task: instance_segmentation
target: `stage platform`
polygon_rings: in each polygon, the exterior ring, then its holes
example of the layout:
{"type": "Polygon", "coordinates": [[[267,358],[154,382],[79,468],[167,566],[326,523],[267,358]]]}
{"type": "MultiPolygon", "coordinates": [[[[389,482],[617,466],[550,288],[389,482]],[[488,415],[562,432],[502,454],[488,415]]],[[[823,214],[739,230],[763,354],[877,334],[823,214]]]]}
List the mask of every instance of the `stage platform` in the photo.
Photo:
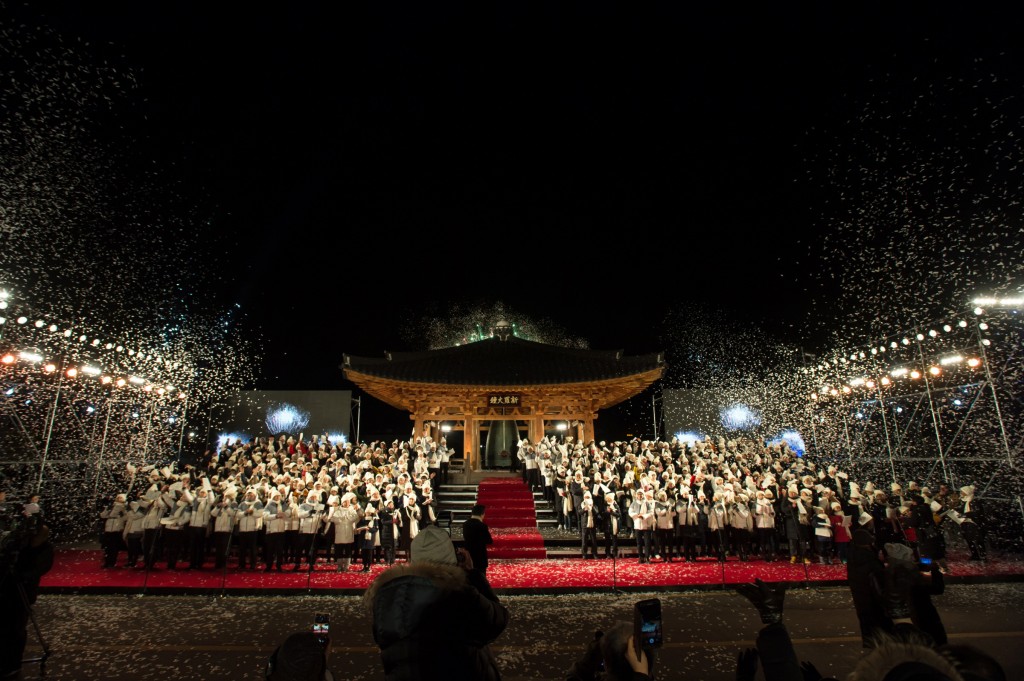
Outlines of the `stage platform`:
{"type": "MultiPolygon", "coordinates": [[[[542,559],[491,559],[487,576],[498,594],[525,594],[663,590],[668,591],[730,589],[736,584],[760,579],[771,582],[785,582],[797,586],[830,586],[846,584],[846,566],[755,560],[744,562],[730,557],[724,564],[712,558],[701,558],[695,563],[680,562],[639,564],[635,557],[615,559],[566,557],[542,559]]],[[[343,574],[329,563],[320,563],[315,570],[268,572],[262,570],[240,571],[231,566],[226,570],[215,570],[209,567],[199,570],[168,570],[160,563],[149,571],[139,568],[101,568],[102,556],[99,548],[64,548],[57,551],[55,566],[41,581],[42,593],[207,594],[236,595],[269,594],[360,594],[387,566],[381,563],[373,565],[369,572],[362,572],[357,564],[343,574]]],[[[1024,560],[1018,555],[997,555],[984,562],[971,562],[958,555],[951,557],[947,583],[1024,581],[1024,560]]]]}

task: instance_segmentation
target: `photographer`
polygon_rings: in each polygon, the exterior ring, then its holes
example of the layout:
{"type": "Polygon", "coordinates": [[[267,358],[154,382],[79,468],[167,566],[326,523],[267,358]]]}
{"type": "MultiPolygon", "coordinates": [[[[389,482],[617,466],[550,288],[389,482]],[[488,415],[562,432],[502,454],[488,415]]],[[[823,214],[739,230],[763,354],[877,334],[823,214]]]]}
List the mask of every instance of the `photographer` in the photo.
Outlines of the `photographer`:
{"type": "Polygon", "coordinates": [[[499,601],[483,573],[475,569],[470,555],[464,548],[457,552],[448,533],[436,525],[428,525],[412,540],[410,562],[393,566],[381,573],[364,594],[363,603],[372,616],[372,630],[374,641],[379,647],[386,679],[435,678],[494,680],[502,678],[489,645],[507,628],[509,612],[499,601]]]}
{"type": "Polygon", "coordinates": [[[633,645],[633,626],[625,621],[614,624],[607,632],[596,631],[594,639],[587,645],[586,650],[565,677],[566,681],[646,681],[653,678],[647,649],[641,649],[638,658],[633,645]]]}
{"type": "MultiPolygon", "coordinates": [[[[54,548],[50,540],[50,529],[39,521],[37,516],[12,517],[3,538],[2,567],[4,573],[0,577],[0,611],[3,615],[0,619],[0,679],[17,675],[20,671],[27,639],[26,628],[31,615],[31,606],[35,603],[41,578],[52,568],[54,561],[54,548]]],[[[23,509],[15,509],[20,514],[23,509]]]]}
{"type": "Polygon", "coordinates": [[[270,656],[264,675],[267,681],[334,681],[334,677],[328,666],[328,659],[330,651],[330,640],[324,646],[313,632],[303,631],[291,634],[270,656]]]}

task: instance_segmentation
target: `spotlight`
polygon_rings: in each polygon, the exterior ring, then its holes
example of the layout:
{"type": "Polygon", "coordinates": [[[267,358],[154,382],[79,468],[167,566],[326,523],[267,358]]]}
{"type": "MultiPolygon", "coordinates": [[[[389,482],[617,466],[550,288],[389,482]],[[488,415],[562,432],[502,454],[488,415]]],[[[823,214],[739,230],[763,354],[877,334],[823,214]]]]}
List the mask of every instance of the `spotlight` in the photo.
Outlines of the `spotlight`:
{"type": "Polygon", "coordinates": [[[42,320],[37,320],[33,325],[37,328],[41,328],[45,326],[45,322],[42,320]]]}
{"type": "Polygon", "coordinates": [[[975,307],[973,311],[975,315],[981,316],[980,315],[984,314],[984,309],[980,307],[975,307]]]}
{"type": "Polygon", "coordinates": [[[920,333],[919,333],[915,335],[917,341],[922,341],[924,340],[924,335],[920,333]]]}
{"type": "Polygon", "coordinates": [[[56,365],[52,363],[47,363],[43,366],[43,370],[47,373],[51,373],[55,372],[56,368],[56,365]]]}
{"type": "Polygon", "coordinates": [[[929,368],[929,373],[933,375],[933,376],[937,376],[940,375],[941,371],[940,367],[936,366],[933,366],[929,368]]]}
{"type": "Polygon", "coordinates": [[[77,368],[73,367],[71,367],[67,369],[66,374],[69,378],[74,378],[77,376],[78,372],[77,368]]]}
{"type": "Polygon", "coordinates": [[[125,386],[127,382],[124,378],[118,378],[116,382],[116,386],[120,388],[125,386]]]}
{"type": "Polygon", "coordinates": [[[5,353],[0,359],[0,363],[9,365],[15,362],[15,356],[11,353],[5,353]]]}
{"type": "Polygon", "coordinates": [[[929,330],[928,334],[929,336],[934,338],[935,337],[938,335],[938,332],[933,329],[934,330],[929,330]]]}
{"type": "Polygon", "coordinates": [[[976,358],[971,358],[967,360],[968,367],[969,366],[975,368],[979,366],[981,362],[980,363],[980,359],[976,358]]]}
{"type": "Polygon", "coordinates": [[[981,322],[978,326],[979,329],[984,330],[988,330],[989,327],[987,323],[981,322]]]}
{"type": "Polygon", "coordinates": [[[965,320],[961,320],[958,322],[958,326],[962,328],[966,328],[968,324],[967,323],[965,320]]]}
{"type": "Polygon", "coordinates": [[[913,379],[918,379],[921,377],[921,373],[917,370],[915,369],[910,372],[910,378],[913,379]]]}
{"type": "Polygon", "coordinates": [[[889,377],[882,377],[880,382],[883,386],[887,386],[890,385],[891,381],[889,377]]]}

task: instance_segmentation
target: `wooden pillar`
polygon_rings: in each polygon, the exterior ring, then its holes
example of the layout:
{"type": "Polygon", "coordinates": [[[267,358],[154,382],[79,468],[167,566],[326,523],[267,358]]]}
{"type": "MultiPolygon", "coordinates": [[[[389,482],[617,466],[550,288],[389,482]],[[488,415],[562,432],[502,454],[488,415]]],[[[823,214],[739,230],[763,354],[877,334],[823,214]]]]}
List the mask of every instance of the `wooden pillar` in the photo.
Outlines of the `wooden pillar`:
{"type": "Polygon", "coordinates": [[[476,418],[468,415],[465,423],[464,442],[464,446],[465,450],[464,455],[465,462],[464,467],[466,473],[477,470],[478,463],[479,441],[479,430],[476,418]]]}

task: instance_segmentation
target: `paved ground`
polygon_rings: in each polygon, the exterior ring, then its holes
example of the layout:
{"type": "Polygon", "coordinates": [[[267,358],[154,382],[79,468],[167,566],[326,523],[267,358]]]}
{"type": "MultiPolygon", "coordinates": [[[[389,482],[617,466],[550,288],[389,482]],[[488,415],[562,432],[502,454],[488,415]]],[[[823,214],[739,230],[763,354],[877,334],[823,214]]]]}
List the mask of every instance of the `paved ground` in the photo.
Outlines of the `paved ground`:
{"type": "MultiPolygon", "coordinates": [[[[332,613],[334,645],[330,663],[339,681],[381,679],[378,654],[371,638],[369,621],[356,596],[271,596],[263,597],[42,595],[36,607],[36,617],[50,652],[43,677],[38,664],[26,665],[24,679],[131,681],[237,681],[262,678],[264,661],[287,634],[308,627],[315,611],[332,613]]],[[[658,679],[732,681],[738,649],[751,644],[760,626],[752,606],[732,591],[674,593],[586,594],[550,596],[504,596],[512,615],[510,626],[494,647],[507,681],[558,679],[580,654],[594,630],[629,618],[633,602],[654,594],[663,600],[666,641],[659,662],[658,679]]],[[[1009,679],[1024,679],[1024,583],[952,585],[936,601],[953,642],[973,644],[1001,661],[1009,679]]],[[[813,661],[821,672],[844,675],[861,655],[860,638],[848,591],[843,586],[793,591],[787,595],[786,621],[802,659],[813,661]]],[[[40,644],[30,624],[29,654],[39,654],[40,644]]]]}

